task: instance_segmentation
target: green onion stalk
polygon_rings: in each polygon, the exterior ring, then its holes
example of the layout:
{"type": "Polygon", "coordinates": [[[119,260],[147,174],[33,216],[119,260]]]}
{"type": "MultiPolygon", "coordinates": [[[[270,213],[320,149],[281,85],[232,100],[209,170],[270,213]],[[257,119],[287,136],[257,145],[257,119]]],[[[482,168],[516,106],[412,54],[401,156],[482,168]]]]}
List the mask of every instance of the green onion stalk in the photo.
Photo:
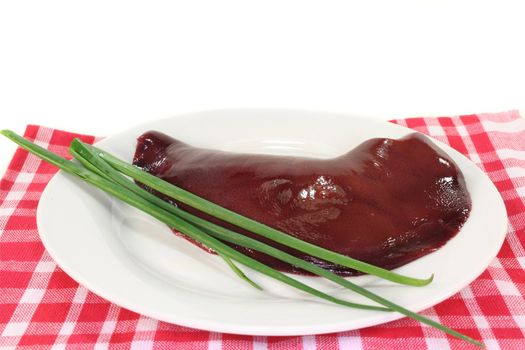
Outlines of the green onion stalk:
{"type": "Polygon", "coordinates": [[[219,206],[171,184],[113,156],[107,152],[84,143],[77,139],[72,142],[69,149],[71,154],[80,164],[70,161],[39,146],[8,130],[4,130],[0,133],[31,153],[56,166],[67,173],[80,178],[105,192],[146,213],[202,244],[214,250],[238,276],[257,289],[263,288],[250,279],[235,265],[234,261],[300,290],[328,301],[347,307],[379,311],[395,311],[438,329],[448,334],[483,348],[482,343],[432,320],[417,314],[339,276],[330,271],[296,257],[269,245],[210,222],[185,211],[159,198],[136,184],[130,178],[203,212],[277,242],[316,257],[397,283],[413,286],[424,286],[431,282],[433,277],[422,279],[404,276],[336,253],[303,241],[219,206]],[[225,243],[230,243],[256,250],[293,265],[311,273],[325,278],[373,301],[380,305],[370,305],[351,302],[331,296],[237,251],[225,243]]]}

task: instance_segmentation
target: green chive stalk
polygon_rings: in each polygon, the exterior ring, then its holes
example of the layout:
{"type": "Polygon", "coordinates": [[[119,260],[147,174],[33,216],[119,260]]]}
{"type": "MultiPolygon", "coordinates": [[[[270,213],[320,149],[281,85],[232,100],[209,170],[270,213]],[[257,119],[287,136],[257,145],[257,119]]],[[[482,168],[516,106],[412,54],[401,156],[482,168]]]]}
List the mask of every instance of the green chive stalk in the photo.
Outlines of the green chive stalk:
{"type": "Polygon", "coordinates": [[[385,269],[348,257],[304,241],[227,209],[196,195],[148,173],[135,166],[123,161],[100,149],[90,145],[85,145],[93,149],[113,167],[122,173],[149,187],[174,199],[210,215],[264,237],[312,256],[382,278],[396,283],[413,286],[425,286],[432,282],[433,275],[426,279],[420,279],[401,275],[385,269]]]}
{"type": "Polygon", "coordinates": [[[107,176],[123,186],[146,199],[158,204],[162,207],[168,206],[167,210],[189,222],[201,228],[209,234],[221,240],[241,246],[259,251],[312,273],[325,278],[357,293],[365,297],[389,308],[390,310],[398,312],[454,336],[467,341],[472,342],[473,339],[443,325],[411,311],[390,301],[327,270],[289,254],[269,245],[210,222],[178,208],[153,195],[107,165],[92,147],[76,139],[70,146],[75,152],[81,154],[91,161],[91,164],[96,167],[107,176]]]}
{"type": "Polygon", "coordinates": [[[29,141],[9,130],[2,130],[0,133],[16,143],[29,152],[70,174],[78,177],[107,193],[144,212],[202,244],[225,256],[257,271],[300,290],[331,302],[348,307],[362,309],[380,311],[390,311],[383,307],[349,302],[329,295],[305,284],[261,263],[260,262],[241,253],[213,237],[208,235],[198,228],[163,209],[155,206],[145,199],[120,185],[99,175],[83,166],[61,157],[29,141]]]}
{"type": "MultiPolygon", "coordinates": [[[[318,274],[331,273],[317,266],[309,264],[295,257],[263,243],[242,235],[242,239],[231,234],[236,233],[213,224],[208,226],[201,221],[202,226],[196,225],[199,221],[187,221],[179,216],[154,204],[145,198],[115,181],[102,170],[86,159],[78,152],[74,153],[83,164],[91,163],[86,167],[67,160],[28,141],[11,131],[4,130],[0,133],[18,144],[23,148],[65,171],[70,174],[77,176],[104,191],[141,210],[214,250],[220,254],[273,278],[306,292],[337,304],[356,308],[385,310],[384,308],[353,303],[333,297],[306,285],[241,253],[230,247],[217,238],[227,241],[257,249],[273,256],[279,257],[283,260],[310,271],[319,269],[318,274]]],[[[408,310],[346,280],[341,278],[347,287],[385,306],[389,309],[400,313],[441,330],[457,338],[462,339],[480,347],[484,347],[482,343],[458,332],[408,310]]],[[[193,218],[187,216],[188,220],[193,218]]]]}

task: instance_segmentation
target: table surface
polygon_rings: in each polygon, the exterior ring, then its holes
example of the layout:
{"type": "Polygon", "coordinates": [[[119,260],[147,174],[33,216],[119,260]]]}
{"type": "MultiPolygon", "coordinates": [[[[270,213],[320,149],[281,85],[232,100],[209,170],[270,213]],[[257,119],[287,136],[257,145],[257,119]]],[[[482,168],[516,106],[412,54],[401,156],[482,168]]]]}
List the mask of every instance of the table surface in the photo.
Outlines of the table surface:
{"type": "MultiPolygon", "coordinates": [[[[92,1],[85,3],[52,0],[48,1],[2,2],[0,8],[0,126],[20,132],[30,123],[97,135],[108,135],[134,124],[186,112],[220,108],[253,107],[294,108],[344,112],[383,119],[417,116],[447,115],[501,111],[511,109],[525,109],[525,55],[521,37],[525,27],[519,1],[502,1],[491,3],[475,1],[377,1],[364,3],[341,1],[267,1],[259,3],[240,1],[144,2],[112,1],[92,1]]],[[[0,140],[0,173],[5,169],[14,149],[8,141],[0,140]]]]}

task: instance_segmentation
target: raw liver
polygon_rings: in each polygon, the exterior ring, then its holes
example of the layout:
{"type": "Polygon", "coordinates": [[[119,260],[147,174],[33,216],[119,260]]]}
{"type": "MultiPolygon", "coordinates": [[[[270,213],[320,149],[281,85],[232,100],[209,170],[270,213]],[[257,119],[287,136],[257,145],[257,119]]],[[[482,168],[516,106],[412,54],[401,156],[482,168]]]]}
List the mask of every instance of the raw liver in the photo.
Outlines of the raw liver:
{"type": "MultiPolygon", "coordinates": [[[[360,260],[389,269],[393,269],[438,249],[457,233],[468,217],[471,207],[471,202],[463,176],[452,160],[425,137],[418,134],[412,134],[398,140],[382,138],[370,139],[343,155],[330,159],[318,159],[282,156],[243,154],[196,148],[154,130],[139,136],[134,164],[153,174],[208,200],[309,242],[360,260]]],[[[282,271],[304,273],[300,270],[263,254],[239,247],[234,248],[282,271]]],[[[291,249],[272,244],[344,276],[357,274],[355,271],[317,259],[291,249]]],[[[167,200],[202,217],[222,223],[163,196],[167,200]]],[[[237,227],[237,232],[268,242],[237,227]]]]}

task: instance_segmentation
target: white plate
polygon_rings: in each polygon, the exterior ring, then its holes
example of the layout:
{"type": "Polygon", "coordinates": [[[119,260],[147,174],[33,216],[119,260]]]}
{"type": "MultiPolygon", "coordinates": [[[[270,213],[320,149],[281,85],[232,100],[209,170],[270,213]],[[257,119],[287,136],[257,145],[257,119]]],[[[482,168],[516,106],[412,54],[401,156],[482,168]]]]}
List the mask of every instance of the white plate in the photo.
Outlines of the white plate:
{"type": "MultiPolygon", "coordinates": [[[[98,191],[86,184],[60,172],[51,181],[42,195],[38,209],[38,228],[45,247],[61,268],[77,281],[95,293],[123,307],[160,320],[195,328],[232,333],[258,335],[287,335],[314,334],[348,330],[379,324],[403,317],[399,314],[350,309],[319,300],[287,287],[246,268],[248,275],[265,287],[263,292],[257,291],[236,277],[217,256],[208,254],[174,234],[162,224],[98,191]]],[[[339,114],[288,110],[222,110],[188,114],[135,127],[101,141],[99,146],[131,162],[137,136],[150,129],[157,129],[196,146],[240,152],[254,152],[323,157],[332,157],[344,153],[366,139],[377,137],[401,137],[413,131],[391,123],[367,120],[339,114]]],[[[507,223],[506,212],[501,197],[488,177],[466,158],[446,145],[438,143],[460,167],[465,176],[473,203],[471,215],[459,234],[438,251],[397,269],[399,273],[421,277],[435,273],[434,283],[424,288],[400,286],[369,276],[353,277],[353,281],[393,301],[418,312],[436,304],[457,292],[476,278],[496,255],[504,239],[507,223]]],[[[296,277],[334,295],[355,301],[367,301],[339,287],[314,277],[296,277]]]]}

